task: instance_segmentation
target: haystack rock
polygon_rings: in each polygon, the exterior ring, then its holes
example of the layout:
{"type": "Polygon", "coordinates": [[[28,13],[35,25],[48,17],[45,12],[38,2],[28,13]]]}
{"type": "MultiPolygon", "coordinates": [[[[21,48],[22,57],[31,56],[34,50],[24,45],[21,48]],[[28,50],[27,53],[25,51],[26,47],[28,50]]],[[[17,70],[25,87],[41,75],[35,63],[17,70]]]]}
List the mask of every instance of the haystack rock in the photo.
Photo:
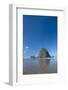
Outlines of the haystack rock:
{"type": "Polygon", "coordinates": [[[39,54],[39,58],[44,58],[51,57],[47,49],[45,48],[41,48],[39,54]]]}

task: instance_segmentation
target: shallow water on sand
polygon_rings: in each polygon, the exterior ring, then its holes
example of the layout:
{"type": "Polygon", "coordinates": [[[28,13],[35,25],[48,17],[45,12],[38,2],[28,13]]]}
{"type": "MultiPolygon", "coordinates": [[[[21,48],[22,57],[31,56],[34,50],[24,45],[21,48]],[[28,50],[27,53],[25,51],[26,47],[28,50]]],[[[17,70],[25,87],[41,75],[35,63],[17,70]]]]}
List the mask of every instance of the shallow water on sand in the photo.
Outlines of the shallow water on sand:
{"type": "Polygon", "coordinates": [[[24,59],[23,62],[23,73],[24,75],[31,74],[40,74],[53,73],[57,73],[57,60],[55,59],[24,59]]]}

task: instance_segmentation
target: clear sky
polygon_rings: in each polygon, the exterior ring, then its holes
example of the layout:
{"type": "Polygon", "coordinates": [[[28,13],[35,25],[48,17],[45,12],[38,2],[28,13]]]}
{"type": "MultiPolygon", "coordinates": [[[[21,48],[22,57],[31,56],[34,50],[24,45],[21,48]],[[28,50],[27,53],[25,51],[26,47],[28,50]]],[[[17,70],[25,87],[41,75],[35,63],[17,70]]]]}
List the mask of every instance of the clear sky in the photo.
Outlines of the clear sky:
{"type": "Polygon", "coordinates": [[[28,15],[24,15],[23,18],[23,27],[24,37],[23,35],[24,41],[23,39],[24,47],[24,57],[27,58],[33,55],[38,56],[40,48],[46,48],[49,52],[51,56],[56,56],[57,52],[57,16],[38,16],[28,15]]]}

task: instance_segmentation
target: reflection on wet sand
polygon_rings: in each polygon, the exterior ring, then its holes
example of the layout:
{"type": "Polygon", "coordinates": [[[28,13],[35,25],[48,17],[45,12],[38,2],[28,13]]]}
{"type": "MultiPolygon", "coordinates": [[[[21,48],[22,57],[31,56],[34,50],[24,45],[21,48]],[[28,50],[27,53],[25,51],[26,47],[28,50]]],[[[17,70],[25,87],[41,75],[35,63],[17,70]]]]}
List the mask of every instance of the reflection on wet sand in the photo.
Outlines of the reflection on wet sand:
{"type": "Polygon", "coordinates": [[[40,74],[45,73],[43,74],[48,73],[56,73],[57,71],[57,65],[55,61],[56,60],[46,59],[38,59],[34,60],[30,59],[27,60],[27,59],[23,61],[25,61],[23,67],[23,74],[40,74]]]}
{"type": "Polygon", "coordinates": [[[46,71],[44,70],[48,67],[50,60],[49,59],[39,59],[39,66],[40,72],[46,71]]]}

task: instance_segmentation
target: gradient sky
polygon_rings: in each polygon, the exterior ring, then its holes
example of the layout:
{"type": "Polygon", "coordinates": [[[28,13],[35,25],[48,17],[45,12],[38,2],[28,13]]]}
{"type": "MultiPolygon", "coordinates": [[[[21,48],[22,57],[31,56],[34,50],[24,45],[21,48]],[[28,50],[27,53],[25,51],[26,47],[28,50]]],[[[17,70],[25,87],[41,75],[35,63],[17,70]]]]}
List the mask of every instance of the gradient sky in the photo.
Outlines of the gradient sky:
{"type": "Polygon", "coordinates": [[[57,52],[57,16],[39,16],[27,15],[23,15],[23,27],[24,37],[23,35],[24,39],[23,41],[24,43],[24,58],[28,58],[33,55],[38,56],[40,48],[46,48],[49,52],[51,56],[56,56],[57,52]]]}

